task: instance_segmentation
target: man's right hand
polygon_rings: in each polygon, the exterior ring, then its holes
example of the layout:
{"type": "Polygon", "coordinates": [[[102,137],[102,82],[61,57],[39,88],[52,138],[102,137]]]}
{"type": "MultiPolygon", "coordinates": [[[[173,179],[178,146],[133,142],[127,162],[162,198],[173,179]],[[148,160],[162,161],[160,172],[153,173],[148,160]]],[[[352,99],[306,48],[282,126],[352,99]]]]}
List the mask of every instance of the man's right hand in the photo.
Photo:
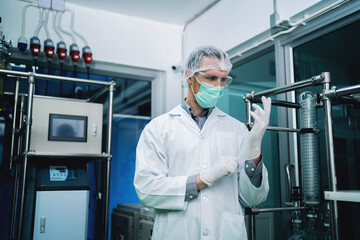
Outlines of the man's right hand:
{"type": "Polygon", "coordinates": [[[223,177],[231,174],[234,173],[237,168],[238,162],[237,158],[235,157],[227,156],[223,156],[214,165],[200,173],[200,180],[208,186],[211,187],[215,182],[219,180],[223,177]]]}

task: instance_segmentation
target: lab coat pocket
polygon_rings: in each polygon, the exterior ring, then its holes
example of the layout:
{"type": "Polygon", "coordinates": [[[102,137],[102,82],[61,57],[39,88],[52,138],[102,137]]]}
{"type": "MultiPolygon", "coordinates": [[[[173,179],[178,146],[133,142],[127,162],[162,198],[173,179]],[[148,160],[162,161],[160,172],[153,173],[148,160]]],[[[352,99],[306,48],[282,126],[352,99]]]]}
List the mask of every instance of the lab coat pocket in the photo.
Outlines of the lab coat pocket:
{"type": "Polygon", "coordinates": [[[223,212],[222,215],[221,219],[220,234],[220,240],[230,240],[234,239],[245,240],[247,239],[247,235],[244,220],[244,216],[242,216],[226,212],[223,212]]]}
{"type": "Polygon", "coordinates": [[[236,134],[233,132],[218,132],[216,136],[216,140],[219,157],[222,156],[231,156],[236,157],[237,155],[236,150],[237,152],[237,141],[236,134]]]}
{"type": "Polygon", "coordinates": [[[156,213],[155,219],[152,236],[152,240],[158,240],[162,239],[162,235],[164,230],[162,226],[166,226],[168,221],[167,219],[168,211],[166,210],[157,210],[156,213]]]}

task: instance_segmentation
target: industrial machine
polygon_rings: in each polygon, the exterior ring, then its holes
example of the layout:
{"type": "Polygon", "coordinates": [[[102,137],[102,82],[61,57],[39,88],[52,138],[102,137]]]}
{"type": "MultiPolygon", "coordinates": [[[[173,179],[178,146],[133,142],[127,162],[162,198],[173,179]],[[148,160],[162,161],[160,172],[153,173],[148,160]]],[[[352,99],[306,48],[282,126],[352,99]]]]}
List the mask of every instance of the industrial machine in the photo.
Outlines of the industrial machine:
{"type": "Polygon", "coordinates": [[[85,239],[89,239],[88,233],[89,209],[91,201],[100,208],[92,212],[92,225],[100,223],[99,229],[106,229],[98,235],[106,239],[109,219],[109,200],[111,156],[112,101],[115,82],[110,82],[46,75],[33,72],[20,72],[0,69],[1,75],[11,75],[7,79],[15,81],[13,119],[14,117],[12,133],[9,165],[11,170],[14,169],[14,188],[12,202],[9,239],[85,239]],[[37,78],[51,80],[103,86],[101,90],[88,99],[79,99],[34,95],[34,89],[37,78]],[[95,179],[91,186],[88,169],[89,163],[96,161],[102,165],[100,171],[92,172],[95,179]],[[107,110],[104,115],[102,103],[95,103],[98,97],[107,92],[109,93],[107,110]],[[28,94],[19,93],[20,81],[24,78],[28,80],[28,94]],[[103,117],[107,117],[107,138],[103,138],[103,117]],[[90,186],[94,188],[92,194],[90,186]],[[101,173],[101,178],[96,175],[101,173]]]}
{"type": "Polygon", "coordinates": [[[102,122],[103,105],[96,103],[89,103],[84,101],[41,96],[34,96],[33,101],[33,123],[31,128],[30,141],[30,151],[36,154],[50,155],[49,156],[32,162],[36,169],[35,198],[35,206],[33,230],[33,239],[87,239],[87,231],[89,200],[89,190],[88,177],[86,169],[86,163],[87,159],[82,160],[76,159],[77,154],[101,154],[102,122]],[[58,157],[53,160],[52,155],[58,157]]]}
{"type": "Polygon", "coordinates": [[[138,203],[131,204],[118,204],[116,209],[114,207],[111,217],[111,240],[149,240],[151,239],[154,222],[154,209],[145,207],[138,203]]]}
{"type": "Polygon", "coordinates": [[[35,199],[36,197],[34,220],[33,235],[33,239],[39,240],[52,239],[87,239],[89,192],[88,176],[84,164],[67,164],[62,166],[46,164],[37,164],[37,173],[36,190],[35,199]]]}

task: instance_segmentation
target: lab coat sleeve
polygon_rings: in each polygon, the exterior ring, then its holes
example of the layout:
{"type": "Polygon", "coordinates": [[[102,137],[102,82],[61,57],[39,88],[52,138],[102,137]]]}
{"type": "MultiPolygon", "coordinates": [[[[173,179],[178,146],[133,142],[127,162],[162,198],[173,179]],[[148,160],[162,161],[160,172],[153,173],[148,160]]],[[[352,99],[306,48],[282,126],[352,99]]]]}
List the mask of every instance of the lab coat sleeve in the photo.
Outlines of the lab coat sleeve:
{"type": "Polygon", "coordinates": [[[164,141],[162,141],[159,131],[160,125],[158,128],[155,121],[149,123],[143,131],[139,140],[136,152],[136,166],[134,180],[134,186],[141,203],[145,206],[157,209],[178,210],[184,210],[188,204],[185,201],[185,196],[187,176],[182,176],[168,177],[168,160],[166,154],[164,141]]]}
{"type": "Polygon", "coordinates": [[[263,163],[262,170],[262,179],[261,184],[259,187],[255,187],[251,182],[244,169],[244,162],[240,162],[242,163],[239,163],[238,171],[239,193],[239,199],[241,203],[248,207],[251,207],[256,206],[261,203],[265,201],[267,197],[269,191],[268,174],[267,170],[264,164],[263,163]]]}

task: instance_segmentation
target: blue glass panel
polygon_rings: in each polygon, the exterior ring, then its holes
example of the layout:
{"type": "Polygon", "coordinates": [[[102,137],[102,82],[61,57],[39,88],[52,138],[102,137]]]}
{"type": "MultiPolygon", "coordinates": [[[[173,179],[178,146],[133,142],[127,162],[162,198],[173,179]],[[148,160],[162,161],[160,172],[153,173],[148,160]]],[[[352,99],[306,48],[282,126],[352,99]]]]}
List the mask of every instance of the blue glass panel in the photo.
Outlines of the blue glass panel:
{"type": "MultiPolygon", "coordinates": [[[[114,116],[113,120],[112,139],[112,152],[113,156],[111,166],[110,195],[110,203],[109,207],[110,213],[118,204],[127,203],[138,203],[140,202],[136,194],[133,184],[133,182],[135,167],[136,147],[141,133],[145,126],[150,121],[149,119],[145,119],[122,117],[118,117],[114,116]]],[[[111,221],[111,215],[109,220],[111,221]]],[[[109,226],[111,226],[111,222],[110,222],[109,226]]]]}

